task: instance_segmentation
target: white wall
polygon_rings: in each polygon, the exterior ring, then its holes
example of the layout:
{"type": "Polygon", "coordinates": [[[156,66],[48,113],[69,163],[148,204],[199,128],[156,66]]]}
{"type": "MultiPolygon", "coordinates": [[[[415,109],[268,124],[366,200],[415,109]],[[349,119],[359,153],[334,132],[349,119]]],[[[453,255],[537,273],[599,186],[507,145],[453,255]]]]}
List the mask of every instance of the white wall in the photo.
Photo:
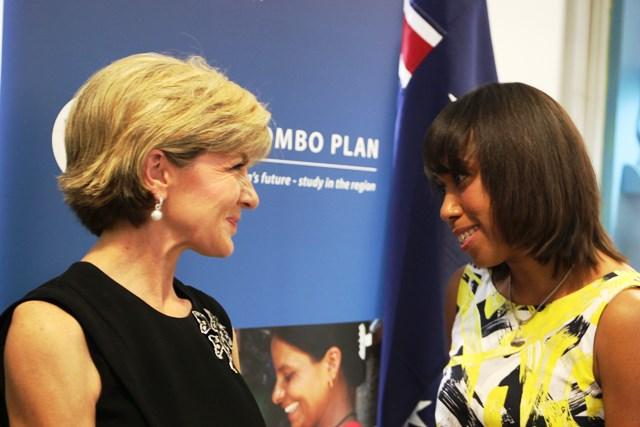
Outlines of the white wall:
{"type": "Polygon", "coordinates": [[[520,81],[531,85],[546,92],[555,99],[559,100],[561,89],[565,18],[565,0],[487,0],[495,57],[499,80],[503,82],[520,81]]]}
{"type": "Polygon", "coordinates": [[[599,182],[601,182],[604,135],[610,17],[612,0],[487,0],[499,81],[521,81],[543,90],[559,102],[568,112],[583,136],[599,182]]]}

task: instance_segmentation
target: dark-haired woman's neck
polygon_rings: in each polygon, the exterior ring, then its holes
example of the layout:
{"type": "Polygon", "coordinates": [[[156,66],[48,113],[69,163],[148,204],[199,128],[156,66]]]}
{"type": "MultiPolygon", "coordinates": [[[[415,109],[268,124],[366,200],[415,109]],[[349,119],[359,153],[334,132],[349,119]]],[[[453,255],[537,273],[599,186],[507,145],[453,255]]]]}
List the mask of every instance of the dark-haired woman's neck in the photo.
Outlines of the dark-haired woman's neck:
{"type": "Polygon", "coordinates": [[[597,279],[612,271],[629,268],[627,265],[618,262],[604,255],[600,254],[598,263],[595,268],[580,266],[574,266],[556,271],[553,263],[541,264],[529,257],[525,257],[508,262],[509,279],[501,281],[496,285],[499,291],[505,296],[509,293],[505,286],[510,280],[511,292],[513,303],[527,305],[538,305],[562,281],[561,287],[555,292],[549,302],[562,297],[578,290],[597,279]]]}

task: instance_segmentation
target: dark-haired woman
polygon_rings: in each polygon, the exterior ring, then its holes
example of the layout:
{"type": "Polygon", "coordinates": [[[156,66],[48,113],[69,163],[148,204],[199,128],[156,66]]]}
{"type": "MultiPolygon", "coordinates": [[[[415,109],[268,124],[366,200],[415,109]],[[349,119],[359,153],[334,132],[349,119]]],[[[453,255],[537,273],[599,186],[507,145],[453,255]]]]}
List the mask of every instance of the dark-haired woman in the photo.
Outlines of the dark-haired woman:
{"type": "Polygon", "coordinates": [[[545,426],[596,425],[620,426],[637,425],[640,415],[637,399],[640,394],[640,336],[635,332],[640,320],[640,275],[626,264],[625,258],[613,245],[599,221],[599,193],[593,169],[579,133],[565,111],[551,97],[525,84],[514,83],[485,85],[450,104],[438,115],[427,133],[424,144],[425,170],[443,193],[440,215],[457,237],[461,248],[474,261],[455,273],[448,284],[446,322],[451,337],[450,360],[445,369],[438,396],[436,419],[440,426],[500,425],[545,426]]]}
{"type": "Polygon", "coordinates": [[[355,401],[355,388],[364,380],[364,362],[358,357],[358,337],[357,328],[351,325],[319,326],[314,326],[277,328],[272,330],[271,354],[276,376],[272,397],[273,403],[282,407],[286,414],[292,427],[359,427],[362,425],[356,420],[355,401]]]}

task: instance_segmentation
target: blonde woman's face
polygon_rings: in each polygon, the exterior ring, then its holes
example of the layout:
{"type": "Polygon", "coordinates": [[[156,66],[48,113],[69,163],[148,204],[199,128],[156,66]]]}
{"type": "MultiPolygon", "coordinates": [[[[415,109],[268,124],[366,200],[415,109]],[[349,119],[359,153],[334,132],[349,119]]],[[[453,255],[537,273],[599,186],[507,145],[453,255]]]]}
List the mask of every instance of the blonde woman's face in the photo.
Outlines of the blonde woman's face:
{"type": "Polygon", "coordinates": [[[329,373],[323,360],[315,361],[306,353],[274,336],[271,343],[271,354],[276,376],[276,380],[272,394],[273,403],[283,408],[292,427],[311,427],[317,425],[325,413],[329,399],[329,373]]]}
{"type": "Polygon", "coordinates": [[[174,166],[171,170],[171,178],[163,208],[163,219],[179,246],[192,249],[201,254],[208,256],[225,257],[231,255],[234,249],[233,237],[238,229],[243,209],[255,209],[259,203],[259,198],[248,176],[248,163],[246,158],[239,154],[206,153],[198,156],[189,164],[183,167],[174,166]]]}

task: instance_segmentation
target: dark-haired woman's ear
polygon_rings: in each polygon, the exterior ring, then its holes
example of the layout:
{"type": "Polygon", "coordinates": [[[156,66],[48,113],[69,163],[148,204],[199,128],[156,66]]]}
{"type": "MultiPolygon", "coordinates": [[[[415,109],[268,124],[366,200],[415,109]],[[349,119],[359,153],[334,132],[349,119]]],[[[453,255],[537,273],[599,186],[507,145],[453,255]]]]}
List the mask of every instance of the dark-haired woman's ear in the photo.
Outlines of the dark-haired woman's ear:
{"type": "Polygon", "coordinates": [[[332,389],[335,380],[338,376],[341,367],[342,353],[339,347],[333,346],[327,350],[323,359],[326,365],[328,371],[329,379],[329,385],[332,389]]]}
{"type": "Polygon", "coordinates": [[[167,187],[170,177],[170,168],[174,165],[171,165],[163,151],[158,149],[152,149],[147,155],[144,160],[142,170],[142,177],[143,185],[153,194],[156,199],[166,197],[167,187]]]}

